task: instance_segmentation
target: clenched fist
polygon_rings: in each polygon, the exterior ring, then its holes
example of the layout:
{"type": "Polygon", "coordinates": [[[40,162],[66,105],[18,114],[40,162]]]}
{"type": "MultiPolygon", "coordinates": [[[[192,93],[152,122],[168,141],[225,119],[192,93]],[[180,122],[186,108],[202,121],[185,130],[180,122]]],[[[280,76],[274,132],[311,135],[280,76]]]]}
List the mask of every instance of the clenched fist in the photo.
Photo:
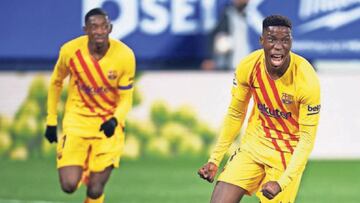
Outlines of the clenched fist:
{"type": "Polygon", "coordinates": [[[276,195],[281,192],[281,188],[279,184],[275,181],[270,181],[266,183],[262,186],[262,188],[261,192],[262,192],[264,196],[270,200],[274,198],[275,198],[276,195]]]}
{"type": "Polygon", "coordinates": [[[206,180],[211,183],[213,182],[217,172],[218,168],[218,166],[211,162],[208,162],[198,170],[198,173],[200,177],[206,180]]]}

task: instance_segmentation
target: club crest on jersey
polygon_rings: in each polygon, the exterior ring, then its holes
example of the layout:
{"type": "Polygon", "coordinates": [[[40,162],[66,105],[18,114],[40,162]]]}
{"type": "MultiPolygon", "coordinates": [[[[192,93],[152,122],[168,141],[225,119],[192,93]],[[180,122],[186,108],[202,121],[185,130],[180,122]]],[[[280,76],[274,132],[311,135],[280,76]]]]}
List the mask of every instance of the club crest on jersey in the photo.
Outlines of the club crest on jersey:
{"type": "Polygon", "coordinates": [[[109,80],[113,80],[117,78],[118,74],[117,75],[117,71],[111,70],[109,71],[107,76],[109,80]]]}
{"type": "Polygon", "coordinates": [[[281,99],[284,104],[292,104],[293,102],[293,95],[288,94],[286,93],[282,93],[282,95],[281,99]]]}

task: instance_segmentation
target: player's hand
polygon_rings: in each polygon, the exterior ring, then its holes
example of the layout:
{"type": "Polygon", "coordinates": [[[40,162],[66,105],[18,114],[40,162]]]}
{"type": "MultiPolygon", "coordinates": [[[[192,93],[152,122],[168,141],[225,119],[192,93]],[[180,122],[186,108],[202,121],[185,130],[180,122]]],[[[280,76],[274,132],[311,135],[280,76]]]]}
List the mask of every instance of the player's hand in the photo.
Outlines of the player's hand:
{"type": "Polygon", "coordinates": [[[46,138],[50,143],[57,142],[57,126],[48,126],[46,127],[45,136],[46,138]]]}
{"type": "Polygon", "coordinates": [[[107,136],[105,137],[110,137],[114,135],[115,129],[118,123],[115,117],[113,117],[103,123],[100,127],[100,131],[104,131],[104,134],[107,136]]]}
{"type": "Polygon", "coordinates": [[[218,166],[211,162],[208,162],[198,170],[198,175],[202,178],[206,180],[211,183],[213,182],[217,172],[218,168],[218,166]]]}
{"type": "Polygon", "coordinates": [[[261,191],[264,196],[270,200],[274,198],[277,194],[281,192],[281,188],[279,184],[277,183],[279,182],[273,181],[269,181],[262,186],[262,190],[261,191]]]}

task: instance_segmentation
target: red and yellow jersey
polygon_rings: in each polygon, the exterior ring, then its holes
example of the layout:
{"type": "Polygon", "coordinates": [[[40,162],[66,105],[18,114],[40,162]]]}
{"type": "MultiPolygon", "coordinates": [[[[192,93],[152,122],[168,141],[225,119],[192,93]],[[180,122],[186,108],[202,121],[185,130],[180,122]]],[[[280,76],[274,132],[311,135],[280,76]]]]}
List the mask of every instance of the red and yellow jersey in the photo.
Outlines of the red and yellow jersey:
{"type": "Polygon", "coordinates": [[[244,59],[237,68],[233,82],[232,95],[232,99],[224,124],[220,137],[214,151],[211,156],[209,161],[219,164],[224,154],[233,141],[235,137],[239,132],[244,120],[250,98],[253,98],[254,104],[245,134],[242,138],[242,147],[257,150],[261,149],[257,154],[266,153],[267,148],[277,152],[276,155],[282,166],[285,171],[284,176],[280,182],[281,187],[287,185],[293,176],[302,172],[313,146],[320,113],[320,86],[319,81],[313,68],[305,59],[291,52],[290,53],[290,64],[284,75],[274,81],[268,74],[265,65],[265,55],[263,50],[257,50],[244,59]]]}
{"type": "MultiPolygon", "coordinates": [[[[57,125],[57,107],[62,87],[63,81],[69,74],[70,76],[68,91],[68,96],[65,108],[65,118],[69,117],[84,118],[96,118],[103,122],[114,115],[120,124],[124,125],[125,116],[131,108],[133,87],[133,83],[135,72],[135,58],[131,49],[123,43],[114,39],[109,39],[110,46],[105,55],[99,60],[95,60],[88,51],[88,36],[81,36],[64,44],[61,49],[58,60],[56,64],[51,78],[48,96],[48,110],[47,125],[57,125]]],[[[73,119],[68,119],[67,125],[75,125],[73,119]]],[[[83,123],[86,127],[86,121],[78,121],[83,123]]]]}

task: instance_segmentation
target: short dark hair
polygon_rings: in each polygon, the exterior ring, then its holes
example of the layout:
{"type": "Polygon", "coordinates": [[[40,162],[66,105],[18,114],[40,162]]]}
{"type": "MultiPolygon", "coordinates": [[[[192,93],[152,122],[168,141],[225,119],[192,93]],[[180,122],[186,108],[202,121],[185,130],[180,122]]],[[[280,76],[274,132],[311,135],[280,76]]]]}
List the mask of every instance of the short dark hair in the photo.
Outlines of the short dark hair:
{"type": "Polygon", "coordinates": [[[92,16],[97,15],[101,15],[105,17],[108,17],[108,15],[103,9],[99,8],[96,8],[92,9],[86,13],[85,18],[85,25],[86,23],[89,19],[92,16]]]}
{"type": "Polygon", "coordinates": [[[281,15],[271,15],[267,17],[263,20],[263,30],[264,30],[270,26],[284,26],[289,28],[292,29],[292,24],[290,20],[286,17],[281,15]]]}

